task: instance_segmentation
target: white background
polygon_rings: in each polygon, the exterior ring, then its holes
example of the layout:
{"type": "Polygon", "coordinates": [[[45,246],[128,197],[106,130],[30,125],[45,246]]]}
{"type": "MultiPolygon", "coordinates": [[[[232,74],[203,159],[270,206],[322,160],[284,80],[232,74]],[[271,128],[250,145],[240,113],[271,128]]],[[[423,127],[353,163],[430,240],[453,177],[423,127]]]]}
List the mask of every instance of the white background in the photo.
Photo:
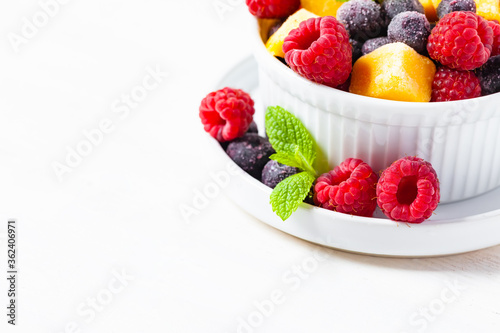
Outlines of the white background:
{"type": "Polygon", "coordinates": [[[19,267],[18,324],[14,329],[6,324],[7,284],[2,272],[0,282],[0,331],[33,332],[372,332],[498,332],[500,328],[500,247],[452,257],[429,259],[396,259],[368,257],[323,249],[278,232],[239,210],[224,195],[217,195],[197,214],[184,219],[179,208],[193,205],[195,194],[211,182],[210,173],[216,164],[197,115],[200,101],[230,68],[251,54],[247,10],[243,0],[135,0],[72,0],[60,5],[56,12],[38,28],[15,49],[11,41],[13,34],[23,37],[23,26],[42,10],[38,1],[3,1],[0,5],[0,204],[0,267],[6,272],[6,220],[13,217],[18,221],[18,257],[19,267]],[[103,136],[87,155],[59,179],[54,171],[54,162],[65,164],[69,149],[75,149],[86,140],[83,132],[95,130],[105,118],[112,122],[113,130],[103,136]],[[169,74],[128,114],[116,112],[122,96],[138,89],[147,75],[149,67],[169,74]],[[116,275],[125,275],[125,280],[117,280],[116,275]]]}

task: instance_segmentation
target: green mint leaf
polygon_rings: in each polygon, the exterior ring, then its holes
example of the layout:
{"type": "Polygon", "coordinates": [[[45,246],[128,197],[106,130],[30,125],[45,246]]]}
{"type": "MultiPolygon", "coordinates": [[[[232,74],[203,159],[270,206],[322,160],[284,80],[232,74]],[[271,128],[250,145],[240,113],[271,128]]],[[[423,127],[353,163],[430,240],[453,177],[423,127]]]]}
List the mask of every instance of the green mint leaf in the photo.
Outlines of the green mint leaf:
{"type": "Polygon", "coordinates": [[[270,159],[273,160],[277,161],[277,162],[291,167],[302,168],[303,168],[302,163],[299,163],[296,158],[295,154],[290,154],[280,152],[282,153],[277,153],[270,156],[270,159]]]}
{"type": "Polygon", "coordinates": [[[312,185],[315,180],[314,176],[308,172],[302,172],[286,178],[277,185],[272,192],[270,197],[270,201],[273,211],[284,221],[289,218],[294,211],[296,211],[299,205],[305,198],[308,194],[312,185]]]}
{"type": "Polygon", "coordinates": [[[316,152],[313,139],[308,131],[302,123],[292,114],[279,106],[275,107],[268,107],[265,118],[265,125],[269,140],[276,152],[288,155],[295,155],[298,163],[303,165],[302,169],[316,174],[312,166],[316,156],[316,152]]]}

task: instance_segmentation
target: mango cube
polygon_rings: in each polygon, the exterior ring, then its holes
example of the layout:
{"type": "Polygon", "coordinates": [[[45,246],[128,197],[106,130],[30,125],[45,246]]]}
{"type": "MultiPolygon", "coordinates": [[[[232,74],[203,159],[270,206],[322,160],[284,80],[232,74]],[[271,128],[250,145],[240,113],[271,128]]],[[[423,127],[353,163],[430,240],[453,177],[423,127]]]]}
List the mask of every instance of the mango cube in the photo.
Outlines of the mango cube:
{"type": "Polygon", "coordinates": [[[429,102],[431,98],[432,84],[436,70],[434,63],[428,58],[419,54],[412,48],[402,43],[391,43],[383,46],[357,60],[353,67],[350,88],[350,92],[361,95],[391,100],[417,102],[429,102]]]}
{"type": "Polygon", "coordinates": [[[319,17],[305,9],[300,9],[295,13],[288,18],[283,24],[268,40],[266,44],[266,48],[272,55],[284,58],[283,46],[284,40],[288,35],[290,31],[298,27],[301,22],[313,17],[319,17]]]}
{"type": "Polygon", "coordinates": [[[498,0],[475,0],[476,4],[477,12],[478,15],[488,20],[496,20],[500,22],[500,1],[498,0]]]}
{"type": "Polygon", "coordinates": [[[275,25],[281,21],[278,19],[264,19],[258,18],[257,20],[258,22],[260,33],[261,38],[265,44],[268,39],[268,33],[271,28],[275,25]]]}
{"type": "Polygon", "coordinates": [[[437,10],[439,3],[440,5],[441,0],[431,0],[432,3],[434,8],[437,10]]]}
{"type": "Polygon", "coordinates": [[[337,0],[301,0],[302,7],[315,14],[319,16],[335,16],[338,9],[346,0],[335,1],[337,0]]]}
{"type": "Polygon", "coordinates": [[[425,14],[429,22],[434,22],[438,21],[437,14],[437,6],[439,3],[438,1],[436,6],[435,6],[432,0],[419,0],[419,2],[423,5],[425,14]]]}

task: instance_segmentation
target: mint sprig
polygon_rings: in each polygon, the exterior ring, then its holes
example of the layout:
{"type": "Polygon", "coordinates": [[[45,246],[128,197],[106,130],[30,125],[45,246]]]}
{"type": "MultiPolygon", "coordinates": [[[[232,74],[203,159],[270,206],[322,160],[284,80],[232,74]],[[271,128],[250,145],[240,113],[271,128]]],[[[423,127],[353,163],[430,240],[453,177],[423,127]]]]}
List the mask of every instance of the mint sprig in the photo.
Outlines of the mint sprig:
{"type": "Polygon", "coordinates": [[[285,179],[276,186],[271,195],[270,201],[273,211],[284,221],[289,218],[308,194],[317,174],[313,166],[316,155],[315,143],[310,134],[303,124],[292,114],[279,106],[268,107],[265,118],[265,127],[271,144],[276,151],[270,158],[282,164],[301,169],[303,172],[296,174],[285,179]]]}
{"type": "Polygon", "coordinates": [[[275,187],[270,197],[270,201],[274,212],[284,221],[289,218],[294,211],[296,211],[299,205],[305,198],[309,192],[312,185],[315,180],[314,176],[308,172],[302,172],[286,178],[275,187]]]}
{"type": "Polygon", "coordinates": [[[292,114],[279,106],[274,107],[268,107],[266,114],[266,131],[269,137],[269,141],[277,153],[270,158],[285,165],[294,166],[306,171],[316,174],[312,165],[316,157],[316,151],[314,148],[314,141],[304,125],[292,114]],[[289,162],[294,161],[296,165],[290,165],[284,162],[289,162]]]}

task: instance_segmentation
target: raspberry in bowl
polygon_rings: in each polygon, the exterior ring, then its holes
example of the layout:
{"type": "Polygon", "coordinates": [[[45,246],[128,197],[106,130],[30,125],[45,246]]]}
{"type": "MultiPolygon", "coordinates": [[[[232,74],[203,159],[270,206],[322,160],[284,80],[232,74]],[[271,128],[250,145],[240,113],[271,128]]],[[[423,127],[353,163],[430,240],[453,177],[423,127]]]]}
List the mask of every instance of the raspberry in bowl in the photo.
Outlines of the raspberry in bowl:
{"type": "MultiPolygon", "coordinates": [[[[369,42],[370,52],[352,63],[352,52],[347,46],[350,36],[337,27],[338,20],[301,12],[307,23],[295,22],[295,31],[286,27],[288,19],[282,26],[291,30],[281,46],[287,67],[266,49],[266,31],[261,31],[261,27],[273,25],[256,19],[254,35],[254,54],[259,66],[260,93],[263,106],[279,105],[296,115],[312,134],[321,152],[316,161],[316,167],[321,172],[327,172],[349,158],[361,159],[372,167],[375,173],[379,173],[404,156],[417,156],[431,163],[440,179],[441,203],[453,202],[477,196],[500,186],[500,94],[496,93],[500,75],[483,69],[493,67],[496,71],[498,60],[491,53],[496,38],[487,20],[472,13],[451,11],[429,34],[430,47],[416,51],[405,43],[394,41],[379,43],[369,42]],[[456,96],[459,83],[468,89],[465,94],[469,99],[430,103],[436,72],[446,79],[439,83],[439,96],[456,96]],[[462,19],[473,25],[475,30],[458,31],[456,21],[462,19]],[[486,96],[477,97],[477,81],[492,93],[486,96]],[[444,62],[454,70],[453,75],[442,69],[443,63],[436,65],[436,60],[444,62]],[[447,58],[451,52],[462,55],[456,62],[447,58]],[[349,86],[350,93],[334,88],[336,85],[349,86]],[[462,44],[462,37],[474,42],[462,44]],[[351,77],[344,73],[352,66],[351,77]],[[459,71],[467,71],[475,76],[465,75],[459,71]],[[456,82],[445,81],[450,77],[456,78],[456,82]],[[293,66],[301,69],[294,72],[293,66]],[[456,44],[446,42],[447,38],[456,44]],[[332,66],[337,69],[328,71],[332,66]]],[[[415,20],[421,22],[421,16],[414,14],[408,15],[394,12],[398,25],[405,26],[407,21],[415,20]]],[[[362,43],[385,36],[367,34],[368,30],[357,36],[362,43]]],[[[407,33],[390,33],[404,40],[407,33]]],[[[426,25],[420,23],[422,33],[426,33],[426,25]]]]}

